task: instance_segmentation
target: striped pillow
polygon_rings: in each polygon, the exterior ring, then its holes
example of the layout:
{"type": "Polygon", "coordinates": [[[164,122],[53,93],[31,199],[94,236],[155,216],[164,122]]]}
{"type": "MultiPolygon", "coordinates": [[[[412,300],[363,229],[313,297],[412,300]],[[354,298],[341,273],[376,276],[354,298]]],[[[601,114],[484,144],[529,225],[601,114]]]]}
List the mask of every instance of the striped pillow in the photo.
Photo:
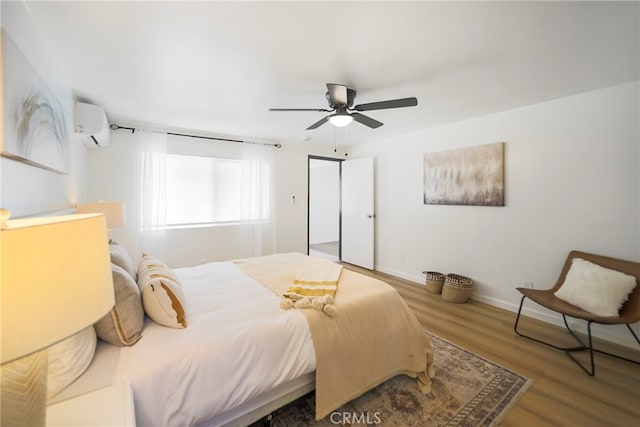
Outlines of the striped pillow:
{"type": "Polygon", "coordinates": [[[129,273],[134,280],[137,280],[136,267],[134,262],[124,247],[112,240],[111,240],[109,245],[111,262],[117,265],[122,268],[129,273]]]}
{"type": "Polygon", "coordinates": [[[111,263],[115,298],[115,305],[106,315],[94,324],[98,337],[107,342],[113,345],[120,346],[129,346],[134,344],[141,338],[142,334],[144,318],[144,312],[139,289],[134,280],[129,273],[119,266],[111,263]]]}

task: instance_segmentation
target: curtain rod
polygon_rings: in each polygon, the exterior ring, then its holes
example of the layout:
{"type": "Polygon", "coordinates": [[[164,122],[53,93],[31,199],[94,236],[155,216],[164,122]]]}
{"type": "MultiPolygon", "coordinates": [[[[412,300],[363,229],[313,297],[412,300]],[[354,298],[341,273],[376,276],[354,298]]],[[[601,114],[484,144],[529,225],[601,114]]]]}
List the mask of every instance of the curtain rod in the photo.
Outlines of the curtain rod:
{"type": "MultiPolygon", "coordinates": [[[[204,139],[221,141],[226,142],[244,143],[251,144],[265,145],[272,146],[276,148],[281,148],[281,144],[277,143],[265,143],[248,141],[242,140],[214,137],[195,135],[178,133],[168,132],[163,132],[169,135],[186,137],[204,139]]],[[[133,133],[135,132],[136,128],[121,126],[115,123],[111,123],[109,127],[113,130],[129,130],[133,133]]]]}

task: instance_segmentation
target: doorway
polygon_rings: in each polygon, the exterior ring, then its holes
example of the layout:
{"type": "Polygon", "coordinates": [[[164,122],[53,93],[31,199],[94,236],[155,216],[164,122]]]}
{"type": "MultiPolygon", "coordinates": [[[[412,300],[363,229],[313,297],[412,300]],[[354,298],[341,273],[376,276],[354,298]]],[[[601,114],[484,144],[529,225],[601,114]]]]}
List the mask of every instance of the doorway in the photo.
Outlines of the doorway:
{"type": "Polygon", "coordinates": [[[308,255],[325,258],[335,261],[341,261],[341,165],[342,159],[338,159],[308,155],[308,255]]]}

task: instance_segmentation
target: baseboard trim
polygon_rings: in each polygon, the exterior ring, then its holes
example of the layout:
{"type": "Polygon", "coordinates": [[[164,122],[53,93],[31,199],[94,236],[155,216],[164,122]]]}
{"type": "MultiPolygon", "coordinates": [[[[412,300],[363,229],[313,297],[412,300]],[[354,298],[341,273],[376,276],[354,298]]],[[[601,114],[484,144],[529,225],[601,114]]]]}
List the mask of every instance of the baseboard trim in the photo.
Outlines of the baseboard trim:
{"type": "MultiPolygon", "coordinates": [[[[592,333],[594,337],[610,342],[634,349],[638,349],[638,345],[624,325],[610,326],[592,324],[592,333]]],[[[522,311],[523,315],[529,317],[554,325],[559,326],[564,328],[564,324],[561,316],[530,301],[526,301],[522,311]]],[[[473,300],[506,310],[516,314],[520,305],[474,292],[471,297],[473,300]]],[[[425,278],[409,274],[377,265],[374,270],[413,282],[419,285],[425,286],[425,278]]],[[[567,318],[569,325],[575,330],[584,334],[587,334],[586,322],[576,319],[567,318]]],[[[635,332],[640,336],[640,328],[634,327],[635,332]]]]}
{"type": "Polygon", "coordinates": [[[376,265],[374,270],[396,277],[423,285],[425,284],[425,278],[408,274],[406,273],[376,265]]]}

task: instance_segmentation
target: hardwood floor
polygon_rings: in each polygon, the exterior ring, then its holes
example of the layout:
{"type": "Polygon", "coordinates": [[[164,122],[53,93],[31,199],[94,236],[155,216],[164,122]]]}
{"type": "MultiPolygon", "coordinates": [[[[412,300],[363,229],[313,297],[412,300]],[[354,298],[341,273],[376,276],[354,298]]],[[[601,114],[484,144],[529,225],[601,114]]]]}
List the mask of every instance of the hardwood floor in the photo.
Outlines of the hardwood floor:
{"type": "MultiPolygon", "coordinates": [[[[640,426],[640,366],[596,353],[596,377],[589,377],[562,352],[517,336],[512,328],[517,314],[475,301],[459,304],[446,302],[438,295],[429,293],[420,285],[381,273],[375,272],[344,264],[348,268],[380,279],[395,287],[424,326],[426,330],[532,379],[534,383],[504,420],[501,426],[640,426]]],[[[523,331],[561,344],[574,345],[573,339],[563,329],[531,318],[523,317],[520,324],[523,331]]],[[[595,341],[595,346],[640,361],[640,351],[601,341],[595,341]]]]}
{"type": "Polygon", "coordinates": [[[337,257],[339,254],[339,241],[332,241],[328,242],[313,244],[309,245],[309,248],[337,257]]]}

